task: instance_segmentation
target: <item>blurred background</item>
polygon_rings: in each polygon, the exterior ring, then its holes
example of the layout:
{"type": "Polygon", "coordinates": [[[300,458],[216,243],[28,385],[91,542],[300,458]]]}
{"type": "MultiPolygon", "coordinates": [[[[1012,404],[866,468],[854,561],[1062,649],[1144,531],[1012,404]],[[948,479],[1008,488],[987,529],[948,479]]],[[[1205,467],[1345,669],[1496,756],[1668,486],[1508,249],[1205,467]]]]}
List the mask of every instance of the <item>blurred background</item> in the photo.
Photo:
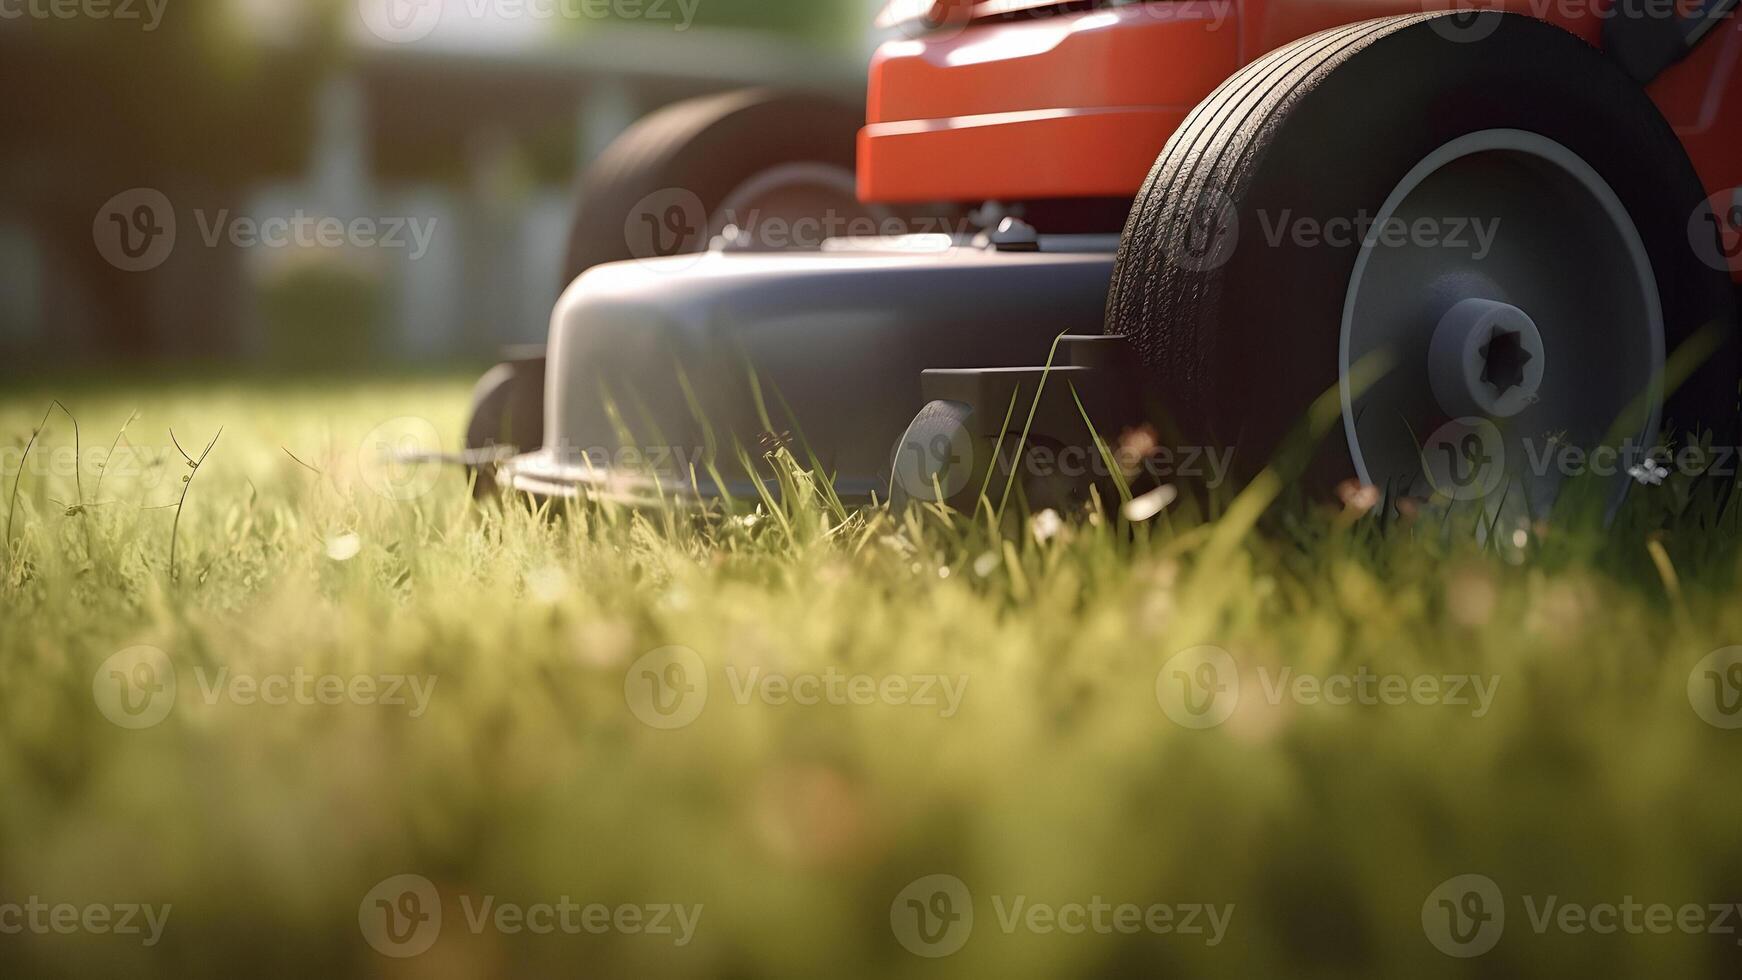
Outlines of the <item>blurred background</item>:
{"type": "Polygon", "coordinates": [[[243,364],[277,368],[440,363],[487,357],[503,345],[543,341],[551,304],[563,286],[560,267],[577,177],[614,137],[639,117],[677,99],[749,85],[778,85],[862,100],[877,0],[0,0],[0,127],[0,374],[143,365],[243,364]]]}

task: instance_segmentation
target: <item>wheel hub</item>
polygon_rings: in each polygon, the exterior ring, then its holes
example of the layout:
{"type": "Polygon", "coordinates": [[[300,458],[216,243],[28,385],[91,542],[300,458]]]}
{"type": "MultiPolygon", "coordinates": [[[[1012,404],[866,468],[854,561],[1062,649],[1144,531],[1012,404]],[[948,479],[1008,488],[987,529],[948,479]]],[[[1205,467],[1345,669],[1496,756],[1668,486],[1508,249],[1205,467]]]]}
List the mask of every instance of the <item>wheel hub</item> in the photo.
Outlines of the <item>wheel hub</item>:
{"type": "Polygon", "coordinates": [[[1441,408],[1452,417],[1481,415],[1498,418],[1512,417],[1536,402],[1547,364],[1543,338],[1532,319],[1517,306],[1473,297],[1459,302],[1446,312],[1436,328],[1429,350],[1429,375],[1434,394],[1441,408]]]}
{"type": "MultiPolygon", "coordinates": [[[[1340,353],[1345,432],[1360,480],[1409,496],[1440,494],[1425,447],[1449,421],[1490,426],[1494,457],[1502,461],[1506,489],[1493,493],[1493,508],[1512,500],[1535,514],[1552,510],[1568,472],[1559,454],[1621,438],[1648,445],[1656,438],[1664,356],[1663,315],[1647,251],[1629,212],[1601,175],[1567,146],[1523,130],[1495,129],[1466,134],[1431,152],[1399,181],[1380,209],[1375,226],[1411,229],[1402,240],[1371,236],[1363,243],[1346,292],[1340,353]],[[1457,215],[1478,216],[1495,224],[1487,245],[1465,249],[1427,233],[1457,215]],[[1352,368],[1367,359],[1395,368],[1356,388],[1352,368]]],[[[1609,478],[1610,507],[1618,506],[1631,481],[1623,473],[1609,478]]]]}

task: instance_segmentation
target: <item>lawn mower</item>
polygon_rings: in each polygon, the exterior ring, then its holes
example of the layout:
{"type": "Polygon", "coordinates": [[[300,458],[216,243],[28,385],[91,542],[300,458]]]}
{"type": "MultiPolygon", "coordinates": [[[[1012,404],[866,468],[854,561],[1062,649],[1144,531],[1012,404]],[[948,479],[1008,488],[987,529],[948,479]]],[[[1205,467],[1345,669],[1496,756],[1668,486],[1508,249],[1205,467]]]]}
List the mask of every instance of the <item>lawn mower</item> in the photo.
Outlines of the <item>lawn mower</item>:
{"type": "Polygon", "coordinates": [[[1739,357],[1734,325],[1742,257],[1741,31],[1730,0],[1511,2],[1489,9],[1317,0],[1151,0],[1147,2],[897,1],[881,17],[893,35],[873,56],[865,112],[812,96],[750,90],[675,105],[635,125],[586,173],[547,349],[520,353],[481,381],[468,438],[482,484],[547,497],[704,500],[769,492],[768,456],[785,451],[826,477],[843,500],[943,503],[968,510],[1000,472],[1033,504],[1078,500],[1109,479],[1239,484],[1272,463],[1318,405],[1336,413],[1300,471],[1307,484],[1376,487],[1389,499],[1497,495],[1546,511],[1566,482],[1606,458],[1622,465],[1595,474],[1617,501],[1639,475],[1626,453],[1737,442],[1739,357]]]}

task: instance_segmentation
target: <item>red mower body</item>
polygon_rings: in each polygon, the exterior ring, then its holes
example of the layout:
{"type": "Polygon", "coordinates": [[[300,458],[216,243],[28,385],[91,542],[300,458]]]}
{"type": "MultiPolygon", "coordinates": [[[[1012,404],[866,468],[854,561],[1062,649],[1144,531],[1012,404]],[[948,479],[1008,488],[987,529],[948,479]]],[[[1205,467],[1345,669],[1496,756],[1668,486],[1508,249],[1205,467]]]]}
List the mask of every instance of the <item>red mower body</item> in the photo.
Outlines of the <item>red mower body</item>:
{"type": "MultiPolygon", "coordinates": [[[[858,194],[867,202],[1023,200],[1135,196],[1165,143],[1197,103],[1236,70],[1279,46],[1318,31],[1371,18],[1456,7],[1452,0],[1163,0],[1118,5],[1016,0],[920,0],[893,5],[885,22],[920,13],[939,26],[929,33],[884,43],[871,64],[867,122],[859,141],[858,194]]],[[[1735,78],[1742,55],[1742,20],[1722,14],[1686,57],[1651,79],[1646,89],[1682,140],[1706,186],[1714,193],[1742,184],[1742,86],[1735,78]]],[[[1490,5],[1539,17],[1604,48],[1604,23],[1613,0],[1508,0],[1490,5]]]]}

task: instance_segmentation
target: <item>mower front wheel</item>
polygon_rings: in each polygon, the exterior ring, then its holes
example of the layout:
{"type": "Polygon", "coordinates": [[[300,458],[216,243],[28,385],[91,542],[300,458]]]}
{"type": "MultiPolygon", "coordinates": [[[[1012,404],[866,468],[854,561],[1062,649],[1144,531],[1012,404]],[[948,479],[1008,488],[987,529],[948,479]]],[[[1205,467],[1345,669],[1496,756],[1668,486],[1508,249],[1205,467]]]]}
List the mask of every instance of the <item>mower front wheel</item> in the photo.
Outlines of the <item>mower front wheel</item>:
{"type": "MultiPolygon", "coordinates": [[[[1518,504],[1539,517],[1557,502],[1573,467],[1600,446],[1640,452],[1709,435],[1717,446],[1736,444],[1738,367],[1729,276],[1703,262],[1687,231],[1707,196],[1676,135],[1643,90],[1596,50],[1560,28],[1523,15],[1414,14],[1348,25],[1286,45],[1237,73],[1204,101],[1172,137],[1137,200],[1114,268],[1107,332],[1131,335],[1172,418],[1189,442],[1235,450],[1235,470],[1248,478],[1300,441],[1309,407],[1328,393],[1341,399],[1342,423],[1327,430],[1306,479],[1320,491],[1354,477],[1391,495],[1518,504]],[[1686,358],[1684,377],[1666,377],[1678,352],[1686,358]]],[[[1631,482],[1625,462],[1604,472],[1584,467],[1611,515],[1631,482]]]]}
{"type": "Polygon", "coordinates": [[[1032,432],[1011,431],[998,438],[977,432],[972,418],[973,408],[962,402],[936,399],[922,409],[899,441],[891,464],[890,507],[897,515],[915,504],[941,504],[962,514],[976,514],[983,498],[995,510],[1010,502],[1030,512],[1067,509],[1088,500],[1093,475],[1086,457],[1082,466],[1072,464],[1070,452],[1060,441],[1032,432]]]}

